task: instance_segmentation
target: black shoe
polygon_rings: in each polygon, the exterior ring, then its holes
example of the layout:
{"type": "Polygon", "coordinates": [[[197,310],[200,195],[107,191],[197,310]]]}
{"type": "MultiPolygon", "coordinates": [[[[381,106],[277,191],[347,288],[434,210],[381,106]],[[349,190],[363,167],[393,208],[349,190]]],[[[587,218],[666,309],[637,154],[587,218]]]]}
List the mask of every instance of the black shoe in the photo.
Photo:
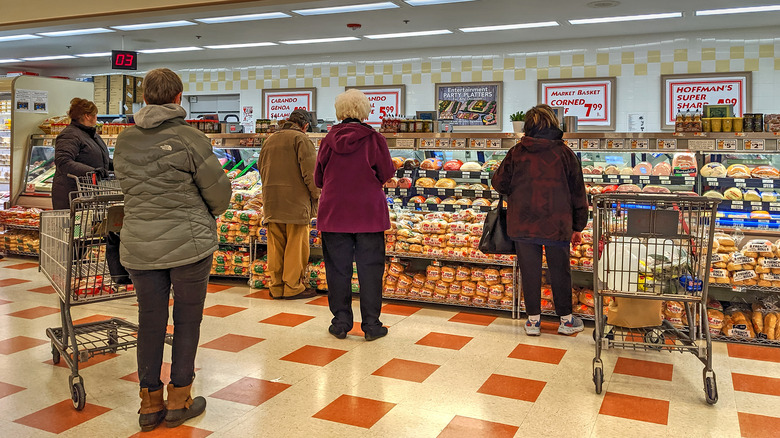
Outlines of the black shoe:
{"type": "Polygon", "coordinates": [[[337,327],[333,325],[330,325],[328,329],[329,333],[338,339],[345,339],[347,335],[347,331],[343,329],[337,327]]]}
{"type": "Polygon", "coordinates": [[[142,431],[147,432],[153,430],[160,424],[165,420],[166,414],[166,410],[164,409],[157,412],[146,414],[139,414],[139,424],[142,431]]]}
{"type": "Polygon", "coordinates": [[[292,300],[297,299],[303,299],[316,297],[317,293],[315,289],[306,288],[303,292],[293,296],[285,296],[284,299],[292,300]]]}
{"type": "Polygon", "coordinates": [[[387,328],[382,326],[382,327],[377,328],[375,332],[371,333],[365,333],[365,337],[366,341],[373,341],[377,339],[381,338],[387,335],[388,334],[388,330],[387,328]]]}
{"type": "Polygon", "coordinates": [[[165,417],[166,427],[171,428],[176,427],[182,424],[189,419],[194,418],[200,415],[205,411],[206,405],[206,401],[204,397],[199,396],[194,398],[192,403],[189,408],[172,410],[168,410],[165,417]]]}

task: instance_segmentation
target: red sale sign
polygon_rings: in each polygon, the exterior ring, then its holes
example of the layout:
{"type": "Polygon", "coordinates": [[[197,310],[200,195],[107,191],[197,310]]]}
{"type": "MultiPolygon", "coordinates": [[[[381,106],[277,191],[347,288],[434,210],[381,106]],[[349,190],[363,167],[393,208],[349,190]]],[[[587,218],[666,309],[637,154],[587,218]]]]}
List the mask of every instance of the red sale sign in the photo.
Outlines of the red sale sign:
{"type": "Polygon", "coordinates": [[[578,116],[578,125],[605,126],[611,126],[613,122],[613,79],[606,78],[584,81],[558,81],[540,82],[541,101],[553,107],[564,107],[564,116],[578,116]]]}
{"type": "Polygon", "coordinates": [[[304,109],[307,111],[313,111],[314,103],[314,90],[272,90],[268,91],[263,91],[263,102],[264,100],[263,110],[264,118],[269,119],[286,119],[296,109],[304,109]]]}
{"type": "Polygon", "coordinates": [[[664,122],[665,127],[674,127],[677,113],[702,112],[704,105],[733,105],[734,116],[741,117],[747,111],[748,81],[747,76],[738,76],[732,73],[720,76],[686,77],[663,77],[665,97],[664,122]]]}
{"type": "Polygon", "coordinates": [[[405,86],[401,85],[399,86],[375,87],[353,87],[365,93],[371,105],[371,110],[368,118],[366,122],[373,126],[380,126],[383,119],[387,116],[399,115],[404,113],[405,86]]]}

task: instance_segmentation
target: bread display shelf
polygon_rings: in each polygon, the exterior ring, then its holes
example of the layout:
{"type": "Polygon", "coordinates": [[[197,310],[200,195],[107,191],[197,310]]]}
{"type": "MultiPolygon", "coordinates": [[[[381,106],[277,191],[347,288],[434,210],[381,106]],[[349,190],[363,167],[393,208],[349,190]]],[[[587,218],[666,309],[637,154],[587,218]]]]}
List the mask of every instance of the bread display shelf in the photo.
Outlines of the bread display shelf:
{"type": "Polygon", "coordinates": [[[770,340],[762,338],[753,338],[735,337],[731,337],[720,335],[712,336],[712,340],[730,343],[735,343],[766,346],[776,347],[780,347],[780,340],[770,340]]]}
{"type": "Polygon", "coordinates": [[[609,184],[642,184],[665,185],[684,185],[689,186],[695,184],[697,178],[690,176],[664,176],[642,175],[603,175],[605,174],[593,175],[585,174],[583,177],[586,183],[609,184]]]}
{"type": "Polygon", "coordinates": [[[39,231],[39,227],[37,226],[25,225],[20,225],[8,223],[2,223],[1,225],[8,229],[30,230],[31,231],[39,231]]]}
{"type": "Polygon", "coordinates": [[[702,180],[703,185],[713,187],[722,187],[726,188],[730,187],[749,188],[780,188],[780,179],[743,178],[731,178],[723,177],[719,178],[709,177],[703,177],[702,180]]]}
{"type": "Polygon", "coordinates": [[[401,178],[401,177],[414,178],[416,177],[415,173],[417,169],[397,169],[396,172],[396,177],[401,178]]]}
{"type": "Polygon", "coordinates": [[[406,208],[413,208],[417,211],[428,212],[435,212],[439,211],[446,212],[454,212],[456,211],[470,209],[481,212],[488,212],[493,208],[489,206],[477,206],[457,204],[446,204],[424,203],[419,204],[407,204],[406,208]]]}
{"type": "Polygon", "coordinates": [[[393,196],[399,196],[403,197],[412,196],[416,195],[416,191],[415,188],[405,189],[407,188],[384,188],[385,194],[393,196]]]}
{"type": "Polygon", "coordinates": [[[39,257],[40,255],[39,253],[22,251],[5,250],[6,254],[10,255],[14,255],[30,257],[39,257]]]}
{"type": "Polygon", "coordinates": [[[710,282],[709,285],[710,288],[719,288],[728,289],[733,291],[742,293],[751,291],[756,292],[766,293],[773,294],[780,294],[780,288],[767,287],[753,286],[733,286],[729,284],[721,283],[714,283],[710,282]]]}
{"type": "Polygon", "coordinates": [[[499,193],[493,190],[463,189],[433,188],[429,188],[417,187],[416,189],[418,193],[430,196],[460,197],[475,198],[485,198],[498,199],[499,193]]]}
{"type": "Polygon", "coordinates": [[[416,253],[387,252],[385,256],[396,258],[407,258],[434,261],[451,262],[487,265],[513,266],[516,264],[512,261],[497,260],[487,259],[478,259],[437,256],[432,256],[416,253]]]}
{"type": "Polygon", "coordinates": [[[488,180],[492,178],[493,172],[481,171],[456,171],[434,170],[428,170],[420,169],[417,174],[422,177],[427,177],[437,179],[441,178],[464,179],[471,179],[488,180]]]}
{"type": "Polygon", "coordinates": [[[221,278],[229,278],[244,279],[248,279],[252,276],[248,275],[244,275],[226,274],[210,274],[210,277],[221,278]]]}
{"type": "Polygon", "coordinates": [[[383,293],[382,299],[397,300],[411,302],[419,302],[452,306],[476,309],[487,309],[512,312],[512,307],[508,306],[497,306],[486,304],[479,305],[472,303],[467,303],[465,304],[458,301],[437,300],[435,299],[423,297],[413,297],[397,295],[388,295],[383,293]]]}

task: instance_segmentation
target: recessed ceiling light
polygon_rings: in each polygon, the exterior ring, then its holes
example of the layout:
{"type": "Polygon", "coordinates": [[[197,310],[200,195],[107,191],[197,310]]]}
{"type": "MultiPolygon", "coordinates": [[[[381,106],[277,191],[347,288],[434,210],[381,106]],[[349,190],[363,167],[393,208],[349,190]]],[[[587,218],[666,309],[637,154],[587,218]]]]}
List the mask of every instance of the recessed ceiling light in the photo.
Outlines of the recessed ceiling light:
{"type": "Polygon", "coordinates": [[[443,29],[442,30],[420,31],[413,32],[395,33],[385,34],[365,35],[366,38],[371,39],[383,39],[400,38],[409,37],[428,36],[448,34],[452,34],[451,30],[443,29]]]}
{"type": "Polygon", "coordinates": [[[254,47],[275,46],[279,44],[272,42],[258,42],[256,43],[243,43],[220,45],[208,45],[203,47],[210,49],[224,49],[245,48],[254,47]]]}
{"type": "Polygon", "coordinates": [[[486,26],[463,28],[458,29],[463,32],[476,32],[497,31],[521,29],[535,28],[559,26],[559,23],[555,21],[549,21],[547,22],[523,23],[518,24],[486,26]]]}
{"type": "Polygon", "coordinates": [[[114,30],[103,28],[91,28],[87,29],[77,29],[61,31],[47,32],[43,32],[37,34],[39,35],[49,37],[60,37],[80,35],[84,35],[115,32],[114,30]]]}
{"type": "Polygon", "coordinates": [[[714,15],[733,14],[746,13],[761,12],[780,11],[780,5],[770,5],[766,6],[746,7],[731,8],[696,11],[695,15],[699,16],[714,15]]]}
{"type": "Polygon", "coordinates": [[[273,12],[271,13],[252,14],[244,15],[227,16],[219,17],[214,17],[195,19],[196,21],[207,24],[227,23],[236,22],[250,21],[283,18],[288,18],[292,16],[281,12],[273,12]]]}
{"type": "Polygon", "coordinates": [[[614,0],[598,0],[590,2],[585,5],[592,8],[606,8],[618,6],[621,2],[614,0]]]}
{"type": "Polygon", "coordinates": [[[183,20],[178,20],[176,21],[160,22],[150,23],[146,23],[130,25],[110,26],[111,28],[124,31],[130,31],[151,29],[166,28],[196,25],[196,24],[189,21],[183,20]]]}
{"type": "Polygon", "coordinates": [[[14,41],[43,38],[39,36],[31,34],[21,34],[19,35],[0,36],[0,42],[14,41]]]}
{"type": "Polygon", "coordinates": [[[354,5],[309,9],[297,10],[291,11],[297,14],[307,16],[343,13],[369,11],[372,11],[386,9],[399,8],[399,6],[391,2],[381,2],[379,3],[374,3],[354,5]]]}
{"type": "Polygon", "coordinates": [[[170,48],[152,49],[140,50],[137,52],[146,54],[163,53],[179,52],[194,51],[203,50],[203,47],[188,46],[190,47],[180,47],[170,48]]]}
{"type": "Polygon", "coordinates": [[[568,20],[569,23],[573,25],[582,24],[591,24],[606,23],[632,21],[651,20],[657,19],[680,18],[683,16],[682,12],[675,12],[671,13],[648,14],[642,15],[623,16],[582,19],[568,20]]]}
{"type": "Polygon", "coordinates": [[[468,2],[475,0],[403,0],[408,4],[412,6],[418,6],[433,5],[453,3],[468,2]]]}
{"type": "Polygon", "coordinates": [[[98,57],[109,57],[111,56],[111,52],[98,52],[94,53],[90,53],[78,54],[74,56],[85,58],[98,57]]]}
{"type": "Polygon", "coordinates": [[[303,44],[326,43],[334,42],[355,41],[360,39],[356,37],[334,37],[332,38],[309,39],[301,40],[297,40],[279,41],[283,44],[293,45],[296,44],[303,44]]]}
{"type": "Polygon", "coordinates": [[[27,58],[21,58],[25,61],[46,61],[51,60],[70,59],[74,59],[77,57],[70,55],[54,55],[52,56],[33,57],[27,58]]]}
{"type": "Polygon", "coordinates": [[[10,63],[23,62],[21,59],[0,59],[0,64],[10,63]]]}

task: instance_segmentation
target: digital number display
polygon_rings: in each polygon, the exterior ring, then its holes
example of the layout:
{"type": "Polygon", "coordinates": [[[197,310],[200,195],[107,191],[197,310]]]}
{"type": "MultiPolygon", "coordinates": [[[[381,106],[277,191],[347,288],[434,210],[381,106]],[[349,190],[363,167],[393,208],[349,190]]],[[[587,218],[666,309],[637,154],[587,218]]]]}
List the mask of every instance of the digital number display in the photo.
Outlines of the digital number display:
{"type": "Polygon", "coordinates": [[[137,52],[131,51],[123,51],[113,50],[111,58],[112,65],[112,69],[129,70],[137,70],[137,63],[138,59],[137,52]]]}

